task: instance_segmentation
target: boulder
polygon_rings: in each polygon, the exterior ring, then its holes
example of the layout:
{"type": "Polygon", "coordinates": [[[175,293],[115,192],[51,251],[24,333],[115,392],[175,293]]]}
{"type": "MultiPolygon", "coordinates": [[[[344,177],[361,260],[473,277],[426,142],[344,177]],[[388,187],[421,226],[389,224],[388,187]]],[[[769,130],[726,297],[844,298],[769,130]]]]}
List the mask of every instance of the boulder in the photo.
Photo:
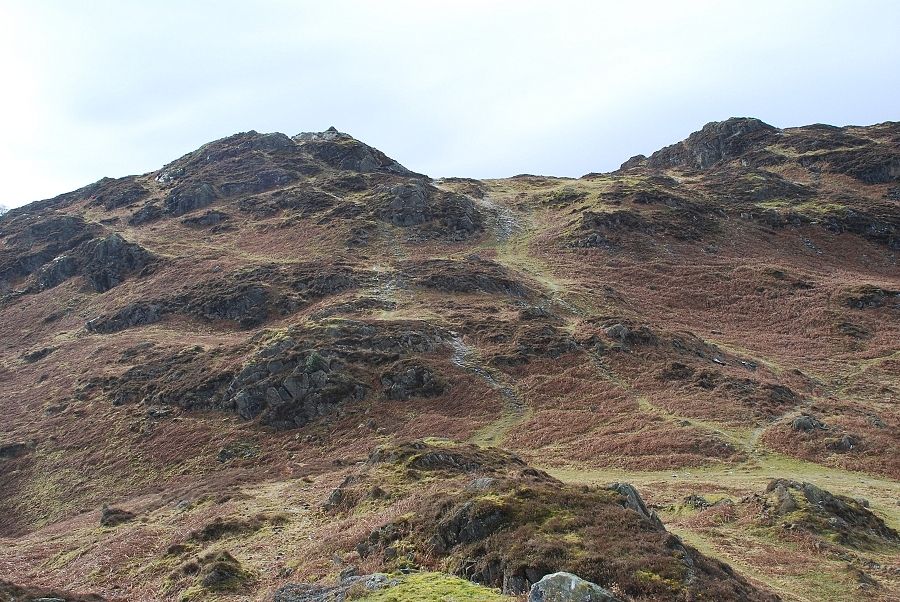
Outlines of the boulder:
{"type": "Polygon", "coordinates": [[[28,446],[25,443],[19,442],[0,444],[0,459],[11,459],[19,457],[25,454],[28,446]]]}
{"type": "Polygon", "coordinates": [[[532,586],[527,598],[527,602],[622,602],[619,598],[607,590],[597,585],[570,573],[558,572],[545,576],[532,586]]]}
{"type": "Polygon", "coordinates": [[[346,575],[338,585],[330,586],[307,584],[287,584],[279,588],[274,594],[274,602],[344,602],[358,597],[361,592],[372,592],[398,585],[401,581],[382,573],[377,573],[368,575],[346,575]]]}
{"type": "Polygon", "coordinates": [[[795,417],[791,423],[792,430],[800,432],[809,432],[817,430],[825,430],[827,427],[823,422],[814,416],[806,415],[795,417]]]}
{"type": "Polygon", "coordinates": [[[135,518],[135,514],[129,511],[109,507],[104,505],[101,512],[100,525],[108,527],[114,527],[134,519],[135,518]]]}
{"type": "Polygon", "coordinates": [[[622,505],[627,509],[632,510],[640,515],[650,522],[653,526],[659,530],[664,531],[665,527],[655,512],[648,509],[637,490],[630,484],[626,483],[611,483],[606,488],[615,491],[623,497],[622,505]]]}

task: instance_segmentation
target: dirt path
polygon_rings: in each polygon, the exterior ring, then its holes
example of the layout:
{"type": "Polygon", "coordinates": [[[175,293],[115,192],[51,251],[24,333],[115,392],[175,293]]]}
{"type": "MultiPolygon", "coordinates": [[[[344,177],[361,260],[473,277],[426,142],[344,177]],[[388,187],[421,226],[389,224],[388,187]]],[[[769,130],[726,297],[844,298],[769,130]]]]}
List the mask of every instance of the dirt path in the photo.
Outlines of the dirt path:
{"type": "Polygon", "coordinates": [[[479,429],[468,441],[480,445],[500,445],[511,429],[525,421],[531,413],[523,397],[515,387],[508,383],[503,375],[487,366],[482,360],[476,349],[464,343],[461,337],[456,333],[451,333],[453,337],[450,342],[454,352],[450,360],[453,364],[478,377],[500,394],[503,404],[501,415],[498,419],[479,429]]]}

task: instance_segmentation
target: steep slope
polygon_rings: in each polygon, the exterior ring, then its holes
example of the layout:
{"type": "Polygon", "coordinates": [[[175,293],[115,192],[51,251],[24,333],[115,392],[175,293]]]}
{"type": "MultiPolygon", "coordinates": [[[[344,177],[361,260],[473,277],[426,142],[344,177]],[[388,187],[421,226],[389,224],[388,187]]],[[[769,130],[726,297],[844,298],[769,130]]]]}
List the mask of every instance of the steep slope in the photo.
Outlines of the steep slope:
{"type": "MultiPolygon", "coordinates": [[[[567,483],[633,482],[685,542],[737,565],[751,583],[692,549],[689,555],[707,573],[695,583],[660,560],[681,545],[672,535],[650,537],[641,549],[649,560],[583,575],[632,599],[764,599],[771,589],[786,599],[805,600],[808,593],[889,599],[898,592],[896,540],[861,549],[848,547],[854,536],[811,551],[752,517],[752,502],[770,479],[801,479],[866,502],[896,529],[898,484],[900,289],[896,255],[900,239],[900,126],[775,128],[752,118],[710,123],[681,143],[627,161],[617,172],[570,179],[523,175],[503,180],[429,179],[338,130],[297,135],[242,133],[208,144],[152,173],[100,182],[0,217],[0,390],[4,419],[0,428],[0,576],[19,584],[97,592],[107,598],[262,597],[285,584],[327,580],[351,565],[371,573],[392,566],[384,551],[360,553],[359,539],[401,515],[438,516],[436,491],[458,491],[450,506],[473,502],[465,487],[483,468],[430,475],[421,491],[402,478],[394,495],[320,514],[344,479],[389,492],[391,468],[352,473],[375,447],[428,438],[500,446],[551,473],[526,486],[552,507],[557,494],[575,504],[612,502],[596,491],[582,500],[567,483]],[[96,532],[103,504],[133,512],[137,519],[96,532]],[[684,505],[688,497],[737,500],[739,512],[684,505]],[[215,571],[230,575],[226,589],[201,585],[215,571]],[[830,566],[827,576],[803,576],[818,561],[830,566]]],[[[479,570],[480,581],[518,594],[545,574],[563,569],[589,572],[626,554],[613,543],[634,533],[616,528],[602,538],[551,508],[552,525],[504,521],[491,542],[527,533],[558,536],[555,563],[479,570]]],[[[445,559],[421,548],[430,525],[407,519],[404,556],[414,566],[472,575],[449,545],[445,559]]],[[[525,558],[548,542],[527,537],[524,551],[488,546],[462,550],[472,558],[525,558]]],[[[478,494],[516,513],[518,482],[503,469],[497,491],[478,494]]]]}

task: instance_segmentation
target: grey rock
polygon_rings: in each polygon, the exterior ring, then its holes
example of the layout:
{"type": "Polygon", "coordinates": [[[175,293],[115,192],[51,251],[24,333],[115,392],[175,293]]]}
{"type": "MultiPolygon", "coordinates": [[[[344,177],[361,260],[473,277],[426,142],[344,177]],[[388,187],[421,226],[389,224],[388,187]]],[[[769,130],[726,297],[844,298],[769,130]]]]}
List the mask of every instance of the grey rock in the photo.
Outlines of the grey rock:
{"type": "Polygon", "coordinates": [[[613,483],[606,486],[609,489],[615,491],[624,498],[622,503],[623,507],[634,511],[649,521],[655,527],[659,530],[666,530],[656,512],[648,510],[638,491],[630,484],[626,483],[613,483]]]}
{"type": "Polygon", "coordinates": [[[160,219],[164,214],[163,209],[158,205],[154,203],[149,203],[134,212],[128,220],[128,224],[132,226],[139,226],[160,219]]]}
{"type": "Polygon", "coordinates": [[[417,364],[401,364],[389,372],[382,375],[381,382],[384,393],[389,399],[400,400],[405,400],[415,397],[432,397],[442,394],[445,389],[445,385],[430,368],[417,364]]]}
{"type": "Polygon", "coordinates": [[[810,432],[816,430],[824,430],[827,428],[825,424],[817,418],[809,415],[802,415],[802,416],[795,417],[791,423],[792,430],[802,432],[810,432]]]}
{"type": "Polygon", "coordinates": [[[126,306],[114,314],[107,316],[101,316],[88,321],[85,326],[89,332],[103,334],[107,334],[138,326],[150,324],[160,321],[166,310],[165,306],[160,303],[148,302],[138,302],[126,306]]]}
{"type": "Polygon", "coordinates": [[[9,459],[16,458],[22,455],[24,455],[27,450],[27,444],[19,442],[13,442],[15,443],[0,444],[0,459],[9,459]]]}
{"type": "Polygon", "coordinates": [[[326,586],[310,584],[288,584],[281,587],[274,593],[274,602],[344,602],[350,599],[348,594],[359,589],[370,592],[396,586],[400,581],[385,574],[377,573],[363,576],[353,575],[347,575],[343,577],[340,583],[334,586],[326,586]]]}
{"type": "Polygon", "coordinates": [[[582,579],[570,573],[558,572],[545,576],[533,585],[528,595],[527,602],[623,602],[619,598],[607,590],[591,582],[582,579]]]}

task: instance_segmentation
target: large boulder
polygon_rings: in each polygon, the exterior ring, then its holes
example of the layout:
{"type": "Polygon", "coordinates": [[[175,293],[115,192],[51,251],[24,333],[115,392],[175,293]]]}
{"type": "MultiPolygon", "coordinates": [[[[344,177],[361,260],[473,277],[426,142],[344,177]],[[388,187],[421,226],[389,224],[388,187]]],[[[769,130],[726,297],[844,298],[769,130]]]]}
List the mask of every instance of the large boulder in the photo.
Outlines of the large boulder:
{"type": "Polygon", "coordinates": [[[620,602],[620,599],[604,588],[566,572],[558,572],[545,576],[532,586],[527,598],[528,602],[620,602]]]}
{"type": "Polygon", "coordinates": [[[399,584],[399,580],[382,573],[377,573],[369,575],[349,575],[333,586],[310,584],[287,584],[279,588],[274,595],[274,602],[344,602],[356,598],[361,593],[368,593],[395,586],[399,584]]]}

